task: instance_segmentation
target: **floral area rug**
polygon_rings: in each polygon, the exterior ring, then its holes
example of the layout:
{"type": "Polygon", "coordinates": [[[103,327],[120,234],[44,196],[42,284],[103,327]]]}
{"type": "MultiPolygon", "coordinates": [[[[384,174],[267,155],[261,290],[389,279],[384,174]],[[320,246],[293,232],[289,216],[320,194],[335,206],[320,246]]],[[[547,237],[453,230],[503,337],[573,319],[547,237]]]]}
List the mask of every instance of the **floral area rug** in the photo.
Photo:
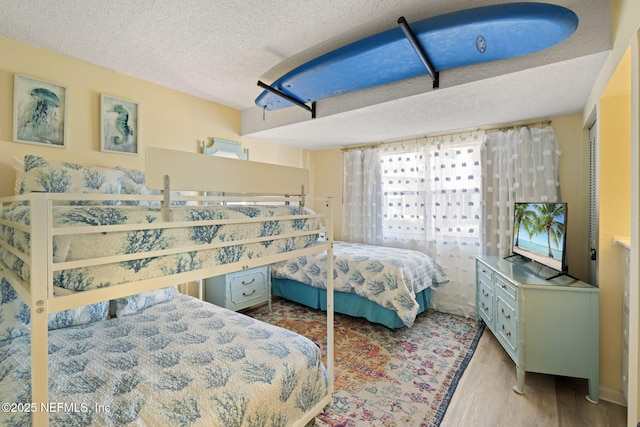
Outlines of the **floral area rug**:
{"type": "MultiPolygon", "coordinates": [[[[441,422],[460,377],[471,359],[483,330],[474,320],[430,310],[418,316],[413,327],[394,330],[357,318],[335,314],[335,382],[333,404],[315,420],[316,426],[348,427],[363,426],[409,427],[424,426],[438,426],[441,422]]],[[[326,314],[279,298],[274,298],[272,313],[264,306],[249,310],[245,314],[299,333],[311,339],[326,352],[326,314]]]]}

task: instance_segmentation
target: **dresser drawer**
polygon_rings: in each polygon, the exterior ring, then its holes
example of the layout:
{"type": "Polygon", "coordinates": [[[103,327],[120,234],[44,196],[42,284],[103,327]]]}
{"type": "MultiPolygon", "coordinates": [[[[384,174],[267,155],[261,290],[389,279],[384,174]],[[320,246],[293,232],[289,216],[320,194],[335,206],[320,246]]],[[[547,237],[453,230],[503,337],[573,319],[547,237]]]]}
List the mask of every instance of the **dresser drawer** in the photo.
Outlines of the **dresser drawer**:
{"type": "Polygon", "coordinates": [[[477,261],[476,266],[477,273],[477,277],[479,280],[483,280],[487,282],[487,283],[491,283],[493,280],[493,272],[490,268],[480,261],[477,261]]]}
{"type": "Polygon", "coordinates": [[[496,330],[498,337],[508,344],[508,349],[515,354],[517,347],[517,321],[516,310],[514,306],[512,306],[510,299],[505,297],[501,294],[497,294],[496,301],[496,330]]]}
{"type": "Polygon", "coordinates": [[[496,273],[495,277],[495,281],[496,289],[503,292],[507,295],[512,299],[514,304],[517,299],[517,287],[510,282],[505,279],[496,273]]]}
{"type": "Polygon", "coordinates": [[[478,302],[478,312],[483,319],[487,324],[491,325],[493,321],[493,312],[494,314],[493,305],[493,290],[491,286],[483,281],[479,280],[477,288],[478,296],[477,294],[478,302]]]}

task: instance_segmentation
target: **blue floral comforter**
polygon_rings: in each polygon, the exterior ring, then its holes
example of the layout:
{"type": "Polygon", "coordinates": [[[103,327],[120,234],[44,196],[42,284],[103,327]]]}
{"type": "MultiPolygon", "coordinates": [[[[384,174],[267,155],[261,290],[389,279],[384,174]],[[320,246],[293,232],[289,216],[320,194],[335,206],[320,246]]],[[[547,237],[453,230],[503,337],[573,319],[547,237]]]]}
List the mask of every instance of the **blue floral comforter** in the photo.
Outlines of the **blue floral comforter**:
{"type": "MultiPolygon", "coordinates": [[[[278,217],[300,214],[296,206],[236,206],[182,206],[172,208],[172,222],[188,222],[212,220],[268,218],[264,221],[240,224],[198,225],[175,228],[161,228],[130,231],[55,236],[52,261],[59,262],[91,259],[114,255],[124,255],[255,238],[274,237],[261,242],[178,253],[170,255],[150,256],[109,264],[69,269],[55,273],[54,285],[71,290],[81,290],[92,289],[163,276],[300,249],[315,243],[317,235],[313,234],[299,237],[278,238],[282,234],[319,229],[318,218],[282,219],[278,217]]],[[[53,225],[62,227],[131,224],[156,224],[162,221],[160,207],[114,206],[95,205],[91,206],[53,206],[53,225]]],[[[5,225],[0,225],[0,239],[24,252],[29,253],[29,235],[5,225]]],[[[25,281],[29,282],[29,270],[27,265],[8,251],[0,251],[0,259],[25,281]]],[[[30,212],[28,206],[14,205],[2,211],[2,218],[23,224],[30,224],[30,212]]]]}
{"type": "MultiPolygon", "coordinates": [[[[334,290],[344,292],[354,293],[396,312],[405,325],[412,326],[415,320],[419,306],[415,298],[415,294],[429,287],[437,288],[447,283],[448,279],[442,267],[426,254],[417,251],[344,242],[334,242],[334,290]]],[[[272,277],[293,280],[318,288],[326,289],[327,252],[321,252],[312,255],[299,257],[272,265],[272,277]]]]}
{"type": "MultiPolygon", "coordinates": [[[[290,425],[328,393],[326,375],[318,347],[306,338],[294,333],[215,306],[187,296],[181,296],[153,306],[137,314],[49,332],[49,400],[59,412],[50,414],[50,426],[120,426],[127,425],[150,426],[239,426],[290,425]]],[[[0,342],[0,401],[14,404],[31,402],[30,387],[30,352],[29,335],[0,342]]],[[[29,413],[4,411],[0,412],[0,425],[24,426],[30,425],[29,413]]]]}

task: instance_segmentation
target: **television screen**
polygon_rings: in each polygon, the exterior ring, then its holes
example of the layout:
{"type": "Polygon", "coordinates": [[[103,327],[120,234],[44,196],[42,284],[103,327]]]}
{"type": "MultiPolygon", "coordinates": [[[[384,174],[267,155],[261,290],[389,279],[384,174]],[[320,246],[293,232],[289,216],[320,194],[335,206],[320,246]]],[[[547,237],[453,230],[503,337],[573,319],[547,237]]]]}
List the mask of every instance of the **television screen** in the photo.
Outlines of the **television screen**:
{"type": "Polygon", "coordinates": [[[531,260],[563,273],[566,272],[565,262],[567,203],[514,203],[514,223],[512,252],[523,257],[531,260]]]}

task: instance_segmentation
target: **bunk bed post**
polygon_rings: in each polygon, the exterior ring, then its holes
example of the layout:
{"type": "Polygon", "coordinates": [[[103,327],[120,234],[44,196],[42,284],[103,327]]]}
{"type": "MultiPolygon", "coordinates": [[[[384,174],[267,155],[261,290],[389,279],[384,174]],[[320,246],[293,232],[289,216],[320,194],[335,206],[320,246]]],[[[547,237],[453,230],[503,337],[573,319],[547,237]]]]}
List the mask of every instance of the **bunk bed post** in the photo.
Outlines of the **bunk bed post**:
{"type": "Polygon", "coordinates": [[[46,409],[48,401],[48,302],[51,291],[50,286],[52,275],[52,267],[49,256],[52,251],[52,240],[49,235],[49,227],[52,223],[51,202],[45,193],[33,193],[30,200],[31,206],[31,264],[30,271],[31,279],[29,288],[30,301],[27,302],[30,308],[31,340],[31,369],[32,403],[35,407],[32,416],[32,423],[34,427],[48,426],[49,422],[48,413],[46,409]]]}
{"type": "Polygon", "coordinates": [[[332,401],[332,394],[334,390],[334,278],[333,245],[333,218],[332,199],[328,198],[326,202],[326,206],[328,214],[327,219],[327,233],[326,237],[329,244],[327,252],[327,306],[326,310],[327,316],[327,359],[328,381],[328,390],[330,397],[330,404],[332,401]]]}

